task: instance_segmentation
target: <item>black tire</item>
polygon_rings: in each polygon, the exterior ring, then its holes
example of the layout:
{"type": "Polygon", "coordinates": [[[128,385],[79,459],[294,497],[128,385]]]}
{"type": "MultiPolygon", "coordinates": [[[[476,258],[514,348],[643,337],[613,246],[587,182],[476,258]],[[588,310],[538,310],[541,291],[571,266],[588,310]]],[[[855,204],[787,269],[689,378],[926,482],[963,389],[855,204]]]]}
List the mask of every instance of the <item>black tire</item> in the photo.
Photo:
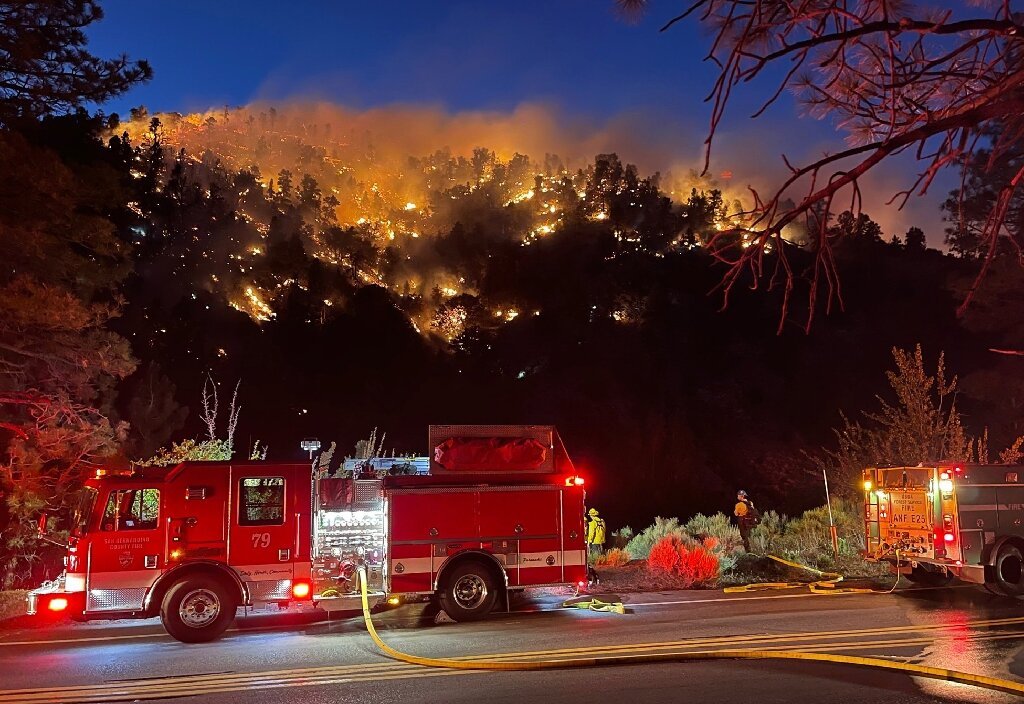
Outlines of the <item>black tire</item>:
{"type": "Polygon", "coordinates": [[[916,584],[927,587],[941,587],[949,585],[954,580],[954,574],[943,570],[926,567],[925,565],[919,564],[908,574],[902,575],[910,581],[916,584]]]}
{"type": "Polygon", "coordinates": [[[476,560],[463,562],[454,566],[447,574],[439,594],[440,607],[454,620],[460,622],[479,620],[491,612],[497,600],[498,588],[492,570],[485,564],[476,560]]]}
{"type": "Polygon", "coordinates": [[[181,642],[190,643],[208,642],[217,638],[226,630],[234,618],[237,607],[237,598],[220,580],[206,575],[181,579],[170,587],[161,604],[160,614],[163,625],[170,635],[181,642]]]}
{"type": "Polygon", "coordinates": [[[1009,596],[1001,590],[997,585],[991,582],[987,582],[983,585],[985,590],[992,594],[1000,597],[1004,597],[1009,596]]]}
{"type": "Polygon", "coordinates": [[[1024,596],[1024,556],[1018,548],[1011,544],[1003,544],[996,556],[992,571],[994,581],[993,585],[998,592],[1007,596],[1018,597],[1024,596]]]}

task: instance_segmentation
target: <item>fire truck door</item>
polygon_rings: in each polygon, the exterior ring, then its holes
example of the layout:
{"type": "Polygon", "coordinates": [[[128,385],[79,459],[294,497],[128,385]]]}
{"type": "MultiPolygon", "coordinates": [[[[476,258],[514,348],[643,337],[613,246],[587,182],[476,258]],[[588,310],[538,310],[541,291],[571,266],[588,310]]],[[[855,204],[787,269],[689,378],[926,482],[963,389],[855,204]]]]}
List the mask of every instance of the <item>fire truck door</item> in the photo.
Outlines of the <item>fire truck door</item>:
{"type": "Polygon", "coordinates": [[[256,467],[232,467],[233,496],[228,545],[228,561],[246,583],[253,602],[290,600],[293,575],[293,565],[300,542],[293,495],[299,490],[298,479],[288,467],[271,467],[263,471],[256,467]]]}
{"type": "Polygon", "coordinates": [[[87,547],[86,600],[87,612],[134,610],[141,608],[146,591],[155,581],[164,565],[164,532],[161,525],[161,493],[159,488],[115,488],[99,500],[104,509],[99,531],[92,536],[87,547]]]}
{"type": "Polygon", "coordinates": [[[562,582],[562,549],[559,531],[559,493],[557,488],[545,487],[530,490],[519,488],[512,490],[482,491],[480,495],[480,535],[485,539],[493,537],[508,540],[518,548],[510,554],[506,564],[510,585],[525,586],[562,582]]]}

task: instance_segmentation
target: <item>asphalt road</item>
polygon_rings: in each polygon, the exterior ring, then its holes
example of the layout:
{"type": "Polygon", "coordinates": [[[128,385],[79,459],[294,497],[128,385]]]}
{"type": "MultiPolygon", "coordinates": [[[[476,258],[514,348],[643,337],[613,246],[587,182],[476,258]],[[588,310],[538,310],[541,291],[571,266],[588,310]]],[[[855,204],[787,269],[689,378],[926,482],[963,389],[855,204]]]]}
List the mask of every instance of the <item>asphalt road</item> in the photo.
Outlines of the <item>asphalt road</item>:
{"type": "MultiPolygon", "coordinates": [[[[489,673],[431,669],[388,660],[378,652],[357,618],[314,622],[309,615],[248,615],[219,642],[186,646],[166,637],[156,621],[81,624],[43,629],[0,632],[0,703],[78,701],[196,701],[238,704],[267,700],[280,704],[427,702],[485,703],[562,702],[637,704],[648,702],[871,702],[1009,702],[1019,698],[958,684],[833,664],[731,660],[605,667],[582,670],[489,673]]],[[[624,599],[630,613],[619,615],[560,609],[561,597],[541,596],[518,602],[512,611],[475,624],[436,624],[422,605],[406,605],[375,618],[383,638],[396,649],[421,655],[448,657],[512,654],[518,659],[567,656],[570,650],[597,654],[675,652],[740,648],[808,651],[873,656],[1024,681],[1024,602],[995,597],[971,586],[942,590],[907,589],[891,594],[817,596],[798,591],[734,595],[706,591],[628,595],[624,599]]]]}

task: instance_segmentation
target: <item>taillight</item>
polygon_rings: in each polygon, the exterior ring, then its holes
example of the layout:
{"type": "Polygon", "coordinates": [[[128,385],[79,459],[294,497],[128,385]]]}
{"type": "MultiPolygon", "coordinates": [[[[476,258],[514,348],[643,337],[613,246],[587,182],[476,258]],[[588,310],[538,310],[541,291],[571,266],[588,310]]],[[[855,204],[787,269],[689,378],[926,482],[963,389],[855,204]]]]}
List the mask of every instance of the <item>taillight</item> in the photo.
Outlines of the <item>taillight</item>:
{"type": "Polygon", "coordinates": [[[47,607],[50,611],[59,612],[67,609],[69,603],[67,598],[61,597],[55,597],[49,601],[47,607]]]}
{"type": "Polygon", "coordinates": [[[296,581],[292,587],[292,594],[294,598],[301,599],[308,597],[311,591],[311,586],[309,582],[305,581],[296,581]]]}

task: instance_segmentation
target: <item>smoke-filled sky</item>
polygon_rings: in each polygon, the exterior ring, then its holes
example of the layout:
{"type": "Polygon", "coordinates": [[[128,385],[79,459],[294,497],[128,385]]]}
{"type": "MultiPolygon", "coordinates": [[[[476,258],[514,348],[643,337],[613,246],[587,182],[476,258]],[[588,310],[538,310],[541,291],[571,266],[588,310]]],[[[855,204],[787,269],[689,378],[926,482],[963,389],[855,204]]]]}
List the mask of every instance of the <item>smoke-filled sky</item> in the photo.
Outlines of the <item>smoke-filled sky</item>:
{"type": "MultiPolygon", "coordinates": [[[[575,134],[577,143],[555,150],[569,158],[594,156],[571,154],[576,145],[606,144],[613,134],[613,149],[646,172],[699,166],[709,111],[703,99],[713,83],[714,67],[702,60],[711,40],[695,21],[681,22],[666,33],[657,30],[687,3],[654,0],[645,18],[629,23],[616,13],[612,0],[522,0],[514,3],[473,0],[421,1],[253,0],[243,2],[112,0],[102,3],[107,17],[90,32],[92,50],[102,56],[122,53],[152,61],[155,78],[104,108],[124,115],[133,106],[146,105],[150,111],[190,112],[260,101],[280,104],[290,100],[333,102],[355,110],[403,105],[403,115],[414,115],[418,105],[432,112],[496,114],[506,134],[516,115],[546,111],[549,117],[522,125],[529,145],[548,142],[534,133],[538,124],[558,125],[554,135],[575,134]]],[[[732,173],[732,188],[767,187],[782,170],[781,152],[799,160],[839,148],[842,139],[829,123],[799,117],[799,108],[787,97],[757,121],[748,117],[774,86],[767,83],[740,91],[717,138],[713,174],[732,173]]],[[[937,203],[945,188],[939,188],[927,199],[914,199],[901,214],[882,204],[914,167],[904,163],[865,184],[865,209],[892,235],[916,223],[925,229],[930,246],[939,246],[942,238],[937,203]]],[[[448,145],[423,143],[423,154],[448,145]]]]}

